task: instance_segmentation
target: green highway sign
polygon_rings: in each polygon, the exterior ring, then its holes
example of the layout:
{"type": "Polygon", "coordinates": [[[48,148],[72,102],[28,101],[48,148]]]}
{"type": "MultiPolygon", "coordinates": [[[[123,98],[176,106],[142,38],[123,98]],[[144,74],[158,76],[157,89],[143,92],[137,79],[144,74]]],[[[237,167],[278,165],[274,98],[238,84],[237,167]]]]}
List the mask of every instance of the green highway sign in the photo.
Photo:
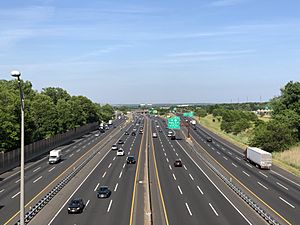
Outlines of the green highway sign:
{"type": "Polygon", "coordinates": [[[183,113],[183,116],[188,117],[193,117],[194,116],[194,112],[192,110],[191,112],[185,113],[183,113]]]}
{"type": "Polygon", "coordinates": [[[176,116],[174,117],[172,117],[168,119],[168,128],[171,129],[180,129],[180,117],[176,116]]]}

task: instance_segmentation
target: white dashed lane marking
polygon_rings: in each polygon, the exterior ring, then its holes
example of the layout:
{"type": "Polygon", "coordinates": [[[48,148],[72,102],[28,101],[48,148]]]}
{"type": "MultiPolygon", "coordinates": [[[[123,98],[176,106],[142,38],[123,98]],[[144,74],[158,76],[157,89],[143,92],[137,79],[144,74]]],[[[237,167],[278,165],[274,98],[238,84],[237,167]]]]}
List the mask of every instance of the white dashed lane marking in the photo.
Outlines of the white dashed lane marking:
{"type": "Polygon", "coordinates": [[[233,163],[231,164],[235,167],[237,167],[237,165],[233,163]]]}
{"type": "Polygon", "coordinates": [[[244,171],[242,171],[243,173],[249,177],[250,177],[250,175],[244,171]]]}
{"type": "Polygon", "coordinates": [[[266,187],[266,186],[259,182],[257,182],[258,184],[267,190],[269,189],[266,187]]]}
{"type": "Polygon", "coordinates": [[[294,206],[290,203],[281,197],[279,197],[279,199],[286,203],[288,205],[293,208],[295,208],[295,206],[294,206]]]}
{"type": "Polygon", "coordinates": [[[192,213],[190,209],[188,204],[186,202],[185,204],[187,209],[190,215],[191,217],[192,215],[192,213]]]}
{"type": "Polygon", "coordinates": [[[277,184],[283,188],[287,190],[289,189],[280,183],[278,182],[275,183],[277,184]]]}
{"type": "Polygon", "coordinates": [[[181,195],[183,194],[183,193],[179,185],[178,184],[178,189],[181,195]]]}
{"type": "Polygon", "coordinates": [[[209,205],[217,217],[218,216],[219,216],[215,209],[214,208],[210,202],[209,205]]]}
{"type": "Polygon", "coordinates": [[[197,187],[198,189],[202,195],[204,194],[200,187],[198,185],[197,187]]]}
{"type": "Polygon", "coordinates": [[[98,183],[94,189],[94,192],[97,190],[100,184],[98,183]]]}

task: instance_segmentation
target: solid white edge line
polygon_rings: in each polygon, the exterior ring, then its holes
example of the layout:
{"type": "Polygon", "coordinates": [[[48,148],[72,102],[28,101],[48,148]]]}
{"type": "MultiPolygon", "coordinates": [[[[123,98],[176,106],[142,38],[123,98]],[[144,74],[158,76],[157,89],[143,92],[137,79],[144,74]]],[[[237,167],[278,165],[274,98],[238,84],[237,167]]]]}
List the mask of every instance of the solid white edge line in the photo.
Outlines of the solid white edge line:
{"type": "Polygon", "coordinates": [[[88,178],[99,165],[102,161],[108,154],[111,151],[108,151],[103,157],[90,172],[75,190],[65,202],[62,206],[57,212],[48,224],[49,225],[51,224],[62,210],[65,206],[70,200],[78,190],[88,178]]]}
{"type": "Polygon", "coordinates": [[[185,203],[187,209],[190,215],[191,217],[192,215],[192,213],[187,203],[185,203]]]}
{"type": "Polygon", "coordinates": [[[215,209],[214,208],[210,202],[209,205],[217,217],[218,216],[219,216],[215,209]]]}
{"type": "Polygon", "coordinates": [[[192,161],[198,168],[206,177],[213,185],[222,195],[232,206],[245,220],[248,224],[252,225],[252,224],[240,210],[231,202],[228,198],[218,187],[210,178],[202,169],[188,153],[187,155],[187,153],[180,143],[177,140],[177,142],[181,148],[182,148],[185,153],[192,161]]]}

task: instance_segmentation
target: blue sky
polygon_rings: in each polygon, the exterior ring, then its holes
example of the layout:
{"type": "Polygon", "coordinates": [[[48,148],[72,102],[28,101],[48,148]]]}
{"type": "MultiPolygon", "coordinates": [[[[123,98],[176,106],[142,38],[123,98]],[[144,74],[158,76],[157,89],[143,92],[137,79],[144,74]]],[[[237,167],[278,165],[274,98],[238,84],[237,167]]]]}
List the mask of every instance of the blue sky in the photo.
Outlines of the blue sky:
{"type": "Polygon", "coordinates": [[[184,1],[178,0],[90,0],[86,1],[76,0],[11,0],[0,2],[0,79],[10,79],[9,72],[14,69],[20,70],[24,79],[32,81],[34,89],[40,90],[44,87],[54,86],[63,88],[73,95],[84,95],[99,103],[168,103],[191,102],[235,102],[267,100],[280,94],[280,90],[289,80],[300,81],[300,1],[294,0],[188,0],[184,1]]]}

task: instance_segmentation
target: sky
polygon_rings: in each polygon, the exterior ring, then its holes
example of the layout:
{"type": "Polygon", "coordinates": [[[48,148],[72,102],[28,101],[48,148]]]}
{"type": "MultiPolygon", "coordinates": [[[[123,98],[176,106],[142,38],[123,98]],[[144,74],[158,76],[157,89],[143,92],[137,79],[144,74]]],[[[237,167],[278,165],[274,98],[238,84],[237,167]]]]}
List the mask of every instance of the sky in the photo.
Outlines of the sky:
{"type": "Polygon", "coordinates": [[[300,81],[300,1],[296,0],[145,0],[25,0],[12,0],[8,1],[0,1],[0,79],[11,80],[10,71],[19,70],[22,74],[22,79],[31,81],[34,89],[40,91],[46,87],[60,87],[66,90],[72,95],[83,95],[99,103],[121,104],[142,103],[212,103],[258,101],[267,101],[280,94],[280,90],[288,81],[300,81]]]}

